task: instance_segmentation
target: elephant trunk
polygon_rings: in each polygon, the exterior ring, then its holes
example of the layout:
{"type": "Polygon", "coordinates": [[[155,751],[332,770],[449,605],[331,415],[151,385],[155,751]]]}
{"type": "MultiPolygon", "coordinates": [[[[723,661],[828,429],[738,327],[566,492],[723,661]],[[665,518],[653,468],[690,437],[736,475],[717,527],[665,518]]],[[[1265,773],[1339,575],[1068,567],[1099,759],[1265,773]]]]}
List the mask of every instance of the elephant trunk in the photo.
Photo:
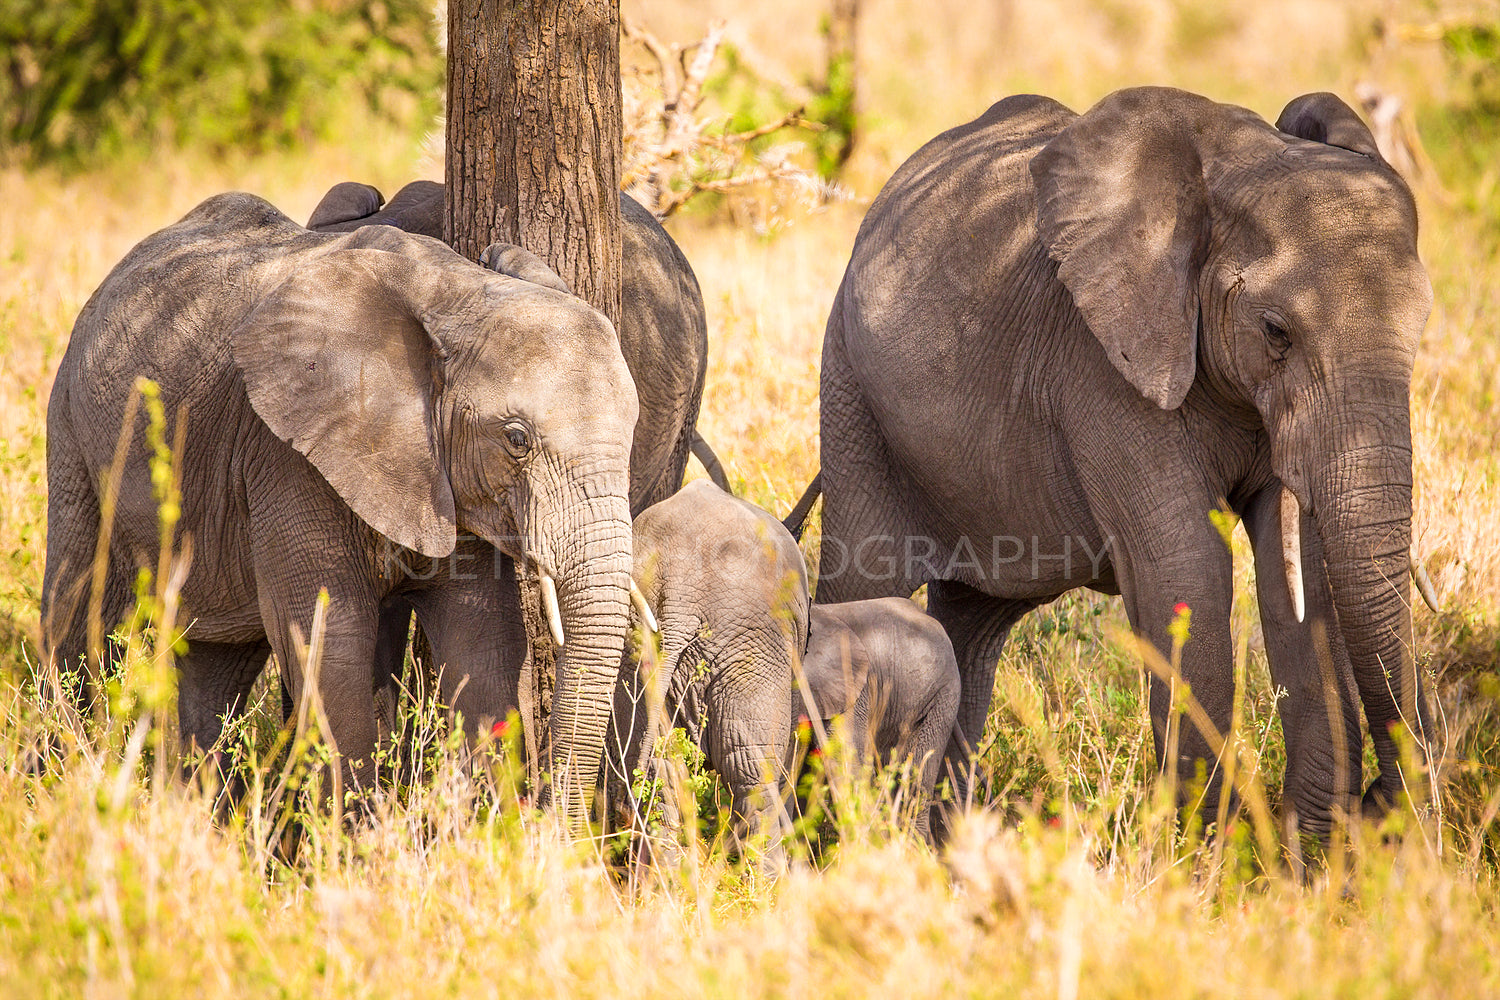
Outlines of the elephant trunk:
{"type": "Polygon", "coordinates": [[[1409,579],[1412,499],[1412,460],[1406,384],[1346,386],[1342,402],[1333,416],[1334,451],[1320,469],[1313,469],[1305,480],[1324,549],[1324,557],[1336,613],[1374,743],[1381,774],[1366,796],[1367,802],[1384,809],[1395,803],[1403,789],[1419,800],[1426,794],[1417,775],[1403,775],[1397,733],[1402,725],[1413,736],[1418,754],[1426,751],[1430,729],[1414,659],[1409,579]]]}
{"type": "Polygon", "coordinates": [[[625,474],[622,469],[617,476],[597,477],[583,489],[572,489],[560,516],[576,527],[562,536],[571,539],[554,550],[555,607],[564,641],[558,660],[549,726],[551,753],[550,801],[574,831],[581,829],[587,818],[600,765],[629,618],[632,535],[625,474]]]}

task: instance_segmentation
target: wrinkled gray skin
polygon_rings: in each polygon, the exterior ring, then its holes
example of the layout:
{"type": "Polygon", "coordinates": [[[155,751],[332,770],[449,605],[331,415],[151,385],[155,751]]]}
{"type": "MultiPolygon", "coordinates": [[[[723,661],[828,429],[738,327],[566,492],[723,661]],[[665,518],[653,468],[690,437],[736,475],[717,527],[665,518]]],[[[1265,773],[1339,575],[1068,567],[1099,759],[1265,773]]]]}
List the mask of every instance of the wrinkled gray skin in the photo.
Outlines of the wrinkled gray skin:
{"type": "MultiPolygon", "coordinates": [[[[668,499],[649,508],[635,520],[634,575],[656,617],[661,633],[661,658],[653,679],[631,659],[621,668],[606,753],[610,798],[616,809],[629,808],[628,786],[638,766],[649,779],[660,776],[660,761],[651,753],[659,738],[676,726],[685,729],[730,789],[741,832],[769,831],[775,841],[785,828],[780,791],[793,751],[793,659],[806,644],[809,601],[805,565],[798,547],[778,520],[759,508],[726,493],[706,480],[695,480],[668,499]],[[661,694],[661,711],[653,710],[652,683],[661,694]]],[[[669,827],[678,823],[671,795],[663,797],[669,827]]]]}
{"type": "MultiPolygon", "coordinates": [[[[681,485],[691,447],[722,489],[729,488],[718,460],[695,431],[707,364],[707,338],[704,305],[696,278],[685,256],[648,210],[622,193],[623,278],[621,319],[618,328],[622,352],[637,389],[641,412],[633,438],[630,467],[632,516],[670,495],[681,485]]],[[[443,239],[444,187],[433,180],[408,183],[386,204],[376,187],[347,181],[330,188],[312,214],[307,228],[324,232],[348,232],[368,225],[385,225],[439,240],[443,239]]],[[[376,682],[382,684],[402,669],[411,607],[396,598],[383,610],[376,682]]],[[[493,255],[479,262],[493,270],[567,290],[566,284],[536,257],[515,246],[506,253],[493,255]]],[[[506,630],[519,635],[520,614],[512,608],[506,630]]]]}
{"type": "MultiPolygon", "coordinates": [[[[505,634],[502,610],[518,601],[513,575],[494,572],[491,544],[554,575],[566,638],[554,706],[554,789],[576,789],[575,775],[596,775],[626,629],[630,554],[627,458],[638,405],[611,324],[576,297],[479,268],[435,241],[376,226],[345,235],[310,233],[257,197],[231,193],[209,199],[176,224],[144,240],[113,270],[82,311],[59,370],[48,411],[49,534],[42,612],[49,647],[59,661],[71,664],[86,653],[86,587],[101,518],[97,485],[109,464],[130,386],[138,374],[157,380],[167,415],[187,408],[180,537],[192,539],[192,559],[178,620],[191,623],[179,668],[182,737],[207,749],[242,705],[270,650],[289,668],[295,695],[303,683],[292,636],[309,637],[319,588],[331,594],[318,688],[342,757],[347,787],[369,787],[376,736],[371,677],[379,604],[397,594],[412,602],[448,670],[445,694],[474,730],[516,702],[517,665],[505,653],[525,641],[505,634]]],[[[157,518],[138,419],[112,536],[103,621],[116,622],[127,609],[136,566],[156,564],[157,518]]],[[[577,816],[586,804],[584,792],[559,805],[577,816]]]]}
{"type": "MultiPolygon", "coordinates": [[[[704,306],[696,277],[680,249],[647,209],[622,193],[623,278],[621,315],[618,328],[622,351],[637,388],[641,408],[631,454],[632,515],[672,495],[682,483],[692,443],[706,373],[707,339],[704,306]]],[[[430,180],[408,183],[383,207],[377,188],[348,181],[332,187],[313,212],[307,228],[325,232],[343,232],[369,225],[387,225],[439,240],[443,239],[444,185],[430,180]]],[[[531,279],[525,268],[535,266],[567,289],[545,265],[528,254],[521,261],[497,260],[483,262],[493,270],[531,279]]]]}
{"type": "MultiPolygon", "coordinates": [[[[865,218],[827,326],[821,378],[824,532],[818,601],[837,602],[929,588],[929,609],[954,640],[964,691],[949,761],[962,773],[988,713],[997,658],[1011,625],[1028,610],[1080,585],[1122,595],[1132,626],[1165,654],[1178,601],[1193,610],[1181,671],[1217,729],[1227,731],[1232,709],[1231,556],[1207,513],[1225,503],[1243,518],[1255,552],[1261,618],[1288,751],[1284,801],[1304,831],[1327,832],[1333,811],[1359,808],[1362,706],[1371,727],[1380,771],[1364,802],[1378,812],[1420,776],[1402,772],[1391,728],[1400,718],[1426,746],[1430,727],[1413,660],[1408,575],[1412,478],[1408,393],[1415,348],[1432,300],[1417,248],[1414,200],[1356,115],[1332,94],[1309,95],[1290,103],[1274,128],[1249,111],[1166,88],[1118,91],[1081,116],[1042,96],[1012,97],[925,145],[892,177],[865,218]],[[1281,485],[1298,500],[1307,619],[1296,621],[1281,558],[1281,485]],[[1317,655],[1326,635],[1328,677],[1317,655]]],[[[1153,677],[1149,704],[1159,762],[1186,779],[1214,755],[1193,726],[1185,723],[1177,761],[1163,760],[1170,689],[1153,677]]],[[[1214,774],[1203,808],[1211,816],[1220,788],[1214,774]]]]}
{"type": "Polygon", "coordinates": [[[883,598],[837,604],[816,604],[810,609],[808,643],[801,663],[813,704],[807,705],[800,685],[794,687],[794,714],[831,723],[836,715],[844,715],[850,745],[859,754],[876,754],[884,765],[908,757],[914,762],[915,792],[921,796],[915,824],[918,834],[930,838],[929,809],[920,805],[931,802],[958,710],[961,683],[953,647],[941,625],[906,598],[883,598]]]}

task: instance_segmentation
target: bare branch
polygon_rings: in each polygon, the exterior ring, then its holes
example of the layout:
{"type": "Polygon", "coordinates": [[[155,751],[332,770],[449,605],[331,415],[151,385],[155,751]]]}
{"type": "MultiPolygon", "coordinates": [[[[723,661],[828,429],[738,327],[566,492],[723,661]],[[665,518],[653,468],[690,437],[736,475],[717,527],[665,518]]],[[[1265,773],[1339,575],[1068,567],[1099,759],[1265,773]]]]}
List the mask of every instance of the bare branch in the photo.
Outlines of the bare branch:
{"type": "Polygon", "coordinates": [[[664,93],[671,94],[680,91],[682,84],[674,78],[680,61],[681,48],[674,45],[670,46],[663,43],[652,33],[628,19],[622,19],[622,33],[625,38],[639,44],[652,56],[658,67],[664,93]]]}
{"type": "Polygon", "coordinates": [[[796,161],[804,147],[786,143],[774,150],[758,151],[752,147],[761,139],[788,128],[818,131],[827,127],[804,118],[802,107],[744,131],[730,131],[731,118],[719,113],[699,116],[706,98],[705,89],[728,31],[726,21],[714,20],[703,38],[691,45],[667,44],[636,23],[626,22],[623,36],[643,49],[646,55],[633,79],[638,85],[625,88],[626,134],[623,188],[662,219],[668,217],[701,193],[744,193],[759,187],[775,206],[784,203],[777,188],[794,188],[801,198],[817,205],[843,195],[842,189],[826,184],[796,161]]]}

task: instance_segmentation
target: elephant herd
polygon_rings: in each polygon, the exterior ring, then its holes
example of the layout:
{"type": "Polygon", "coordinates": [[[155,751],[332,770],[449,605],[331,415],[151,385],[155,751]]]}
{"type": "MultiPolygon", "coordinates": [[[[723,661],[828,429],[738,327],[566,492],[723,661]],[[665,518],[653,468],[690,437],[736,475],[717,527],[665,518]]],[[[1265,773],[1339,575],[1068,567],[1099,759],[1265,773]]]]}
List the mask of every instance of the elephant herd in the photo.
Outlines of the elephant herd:
{"type": "MultiPolygon", "coordinates": [[[[624,308],[614,327],[523,248],[493,245],[476,265],[441,243],[442,186],[418,181],[389,201],[366,185],[336,185],[303,227],[252,195],[220,194],[133,248],[82,309],[48,404],[48,535],[42,611],[48,655],[87,676],[108,658],[87,638],[105,478],[137,378],[154,379],[166,410],[185,419],[179,534],[193,553],[181,595],[188,651],[178,659],[182,738],[212,748],[272,654],[297,698],[320,590],[329,594],[317,685],[348,788],[374,782],[375,690],[403,655],[412,611],[441,665],[441,696],[476,739],[517,704],[527,649],[550,640],[558,651],[549,725],[550,805],[577,825],[602,781],[617,806],[669,726],[685,726],[730,787],[743,822],[776,825],[798,716],[848,718],[858,746],[910,759],[926,796],[942,773],[966,802],[1002,644],[1022,614],[1079,586],[1121,596],[1134,631],[1166,653],[1186,605],[1192,615],[1180,673],[1218,734],[1228,731],[1234,694],[1230,626],[1232,563],[1214,511],[1242,518],[1253,548],[1261,625],[1287,747],[1286,818],[1308,833],[1427,794],[1423,755],[1432,748],[1430,715],[1414,656],[1408,578],[1413,484],[1408,386],[1433,293],[1417,253],[1415,201],[1356,114],[1331,93],[1297,97],[1272,125],[1249,111],[1167,87],[1116,91],[1081,116],[1046,97],[1014,96],[928,142],[897,170],[866,213],[827,324],[819,379],[823,530],[815,600],[794,538],[813,491],[786,525],[707,482],[681,488],[690,450],[718,467],[695,430],[708,352],[702,295],[686,258],[648,212],[624,197],[624,308]],[[660,656],[631,656],[631,622],[659,636],[660,656]],[[1379,772],[1362,788],[1363,714],[1379,772]],[[926,613],[906,599],[926,585],[926,613]]],[[[102,622],[128,612],[137,567],[155,565],[160,526],[140,421],[120,474],[103,581],[102,622]]],[[[1150,713],[1160,767],[1177,770],[1211,817],[1223,792],[1211,734],[1186,726],[1167,761],[1172,684],[1152,678],[1150,713]]]]}

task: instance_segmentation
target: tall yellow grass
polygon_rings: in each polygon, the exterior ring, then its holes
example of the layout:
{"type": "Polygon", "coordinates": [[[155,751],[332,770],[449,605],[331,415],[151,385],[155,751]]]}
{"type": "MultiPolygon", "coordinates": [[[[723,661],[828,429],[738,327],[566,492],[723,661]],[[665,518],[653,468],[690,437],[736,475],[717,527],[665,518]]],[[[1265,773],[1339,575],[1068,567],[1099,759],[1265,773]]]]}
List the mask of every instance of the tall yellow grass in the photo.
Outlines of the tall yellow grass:
{"type": "MultiPolygon", "coordinates": [[[[1413,384],[1418,540],[1445,606],[1441,616],[1416,608],[1420,659],[1438,676],[1449,748],[1441,808],[1397,837],[1356,829],[1304,883],[1290,875],[1295,846],[1248,814],[1216,845],[1175,836],[1166,797],[1154,783],[1139,659],[1114,637],[1123,620],[1115,601],[1072,596],[1027,618],[1005,653],[982,758],[988,809],[966,818],[941,857],[901,833],[886,786],[855,782],[833,802],[838,840],[773,883],[708,844],[653,881],[623,879],[604,844],[567,845],[517,802],[502,762],[471,772],[435,732],[429,780],[385,795],[355,836],[319,813],[300,815],[301,847],[289,864],[272,837],[276,817],[254,812],[218,824],[204,792],[153,776],[144,725],[162,709],[149,698],[120,699],[109,740],[78,742],[28,694],[45,538],[45,403],[75,313],[128,247],[218,190],[250,189],[302,219],[331,182],[359,178],[389,192],[430,167],[418,136],[351,121],[350,142],[217,163],[193,152],[153,151],[85,176],[0,169],[0,637],[0,996],[232,995],[911,996],[1492,996],[1500,993],[1493,823],[1500,808],[1500,626],[1500,381],[1500,235],[1495,133],[1456,132],[1441,111],[1461,91],[1434,45],[1371,32],[1462,13],[1421,3],[1270,0],[1258,5],[1172,0],[1000,0],[987,4],[868,0],[860,38],[865,133],[850,169],[855,202],[782,217],[769,235],[692,213],[671,223],[699,276],[710,317],[711,360],[701,425],[745,495],[783,514],[817,469],[817,369],[823,324],[864,206],[898,163],[926,139],[1018,89],[1049,93],[1080,109],[1117,86],[1170,82],[1274,116],[1293,95],[1369,80],[1402,95],[1423,126],[1440,175],[1420,188],[1423,251],[1437,295],[1413,384]],[[48,733],[67,763],[39,778],[27,772],[28,752],[48,733]]],[[[725,16],[746,59],[793,86],[817,70],[818,4],[664,1],[625,10],[663,36],[691,40],[710,14],[725,16]]],[[[1275,808],[1282,753],[1246,568],[1240,569],[1235,619],[1246,683],[1237,739],[1246,776],[1275,808]]],[[[265,751],[275,712],[253,711],[244,742],[265,751]]]]}

